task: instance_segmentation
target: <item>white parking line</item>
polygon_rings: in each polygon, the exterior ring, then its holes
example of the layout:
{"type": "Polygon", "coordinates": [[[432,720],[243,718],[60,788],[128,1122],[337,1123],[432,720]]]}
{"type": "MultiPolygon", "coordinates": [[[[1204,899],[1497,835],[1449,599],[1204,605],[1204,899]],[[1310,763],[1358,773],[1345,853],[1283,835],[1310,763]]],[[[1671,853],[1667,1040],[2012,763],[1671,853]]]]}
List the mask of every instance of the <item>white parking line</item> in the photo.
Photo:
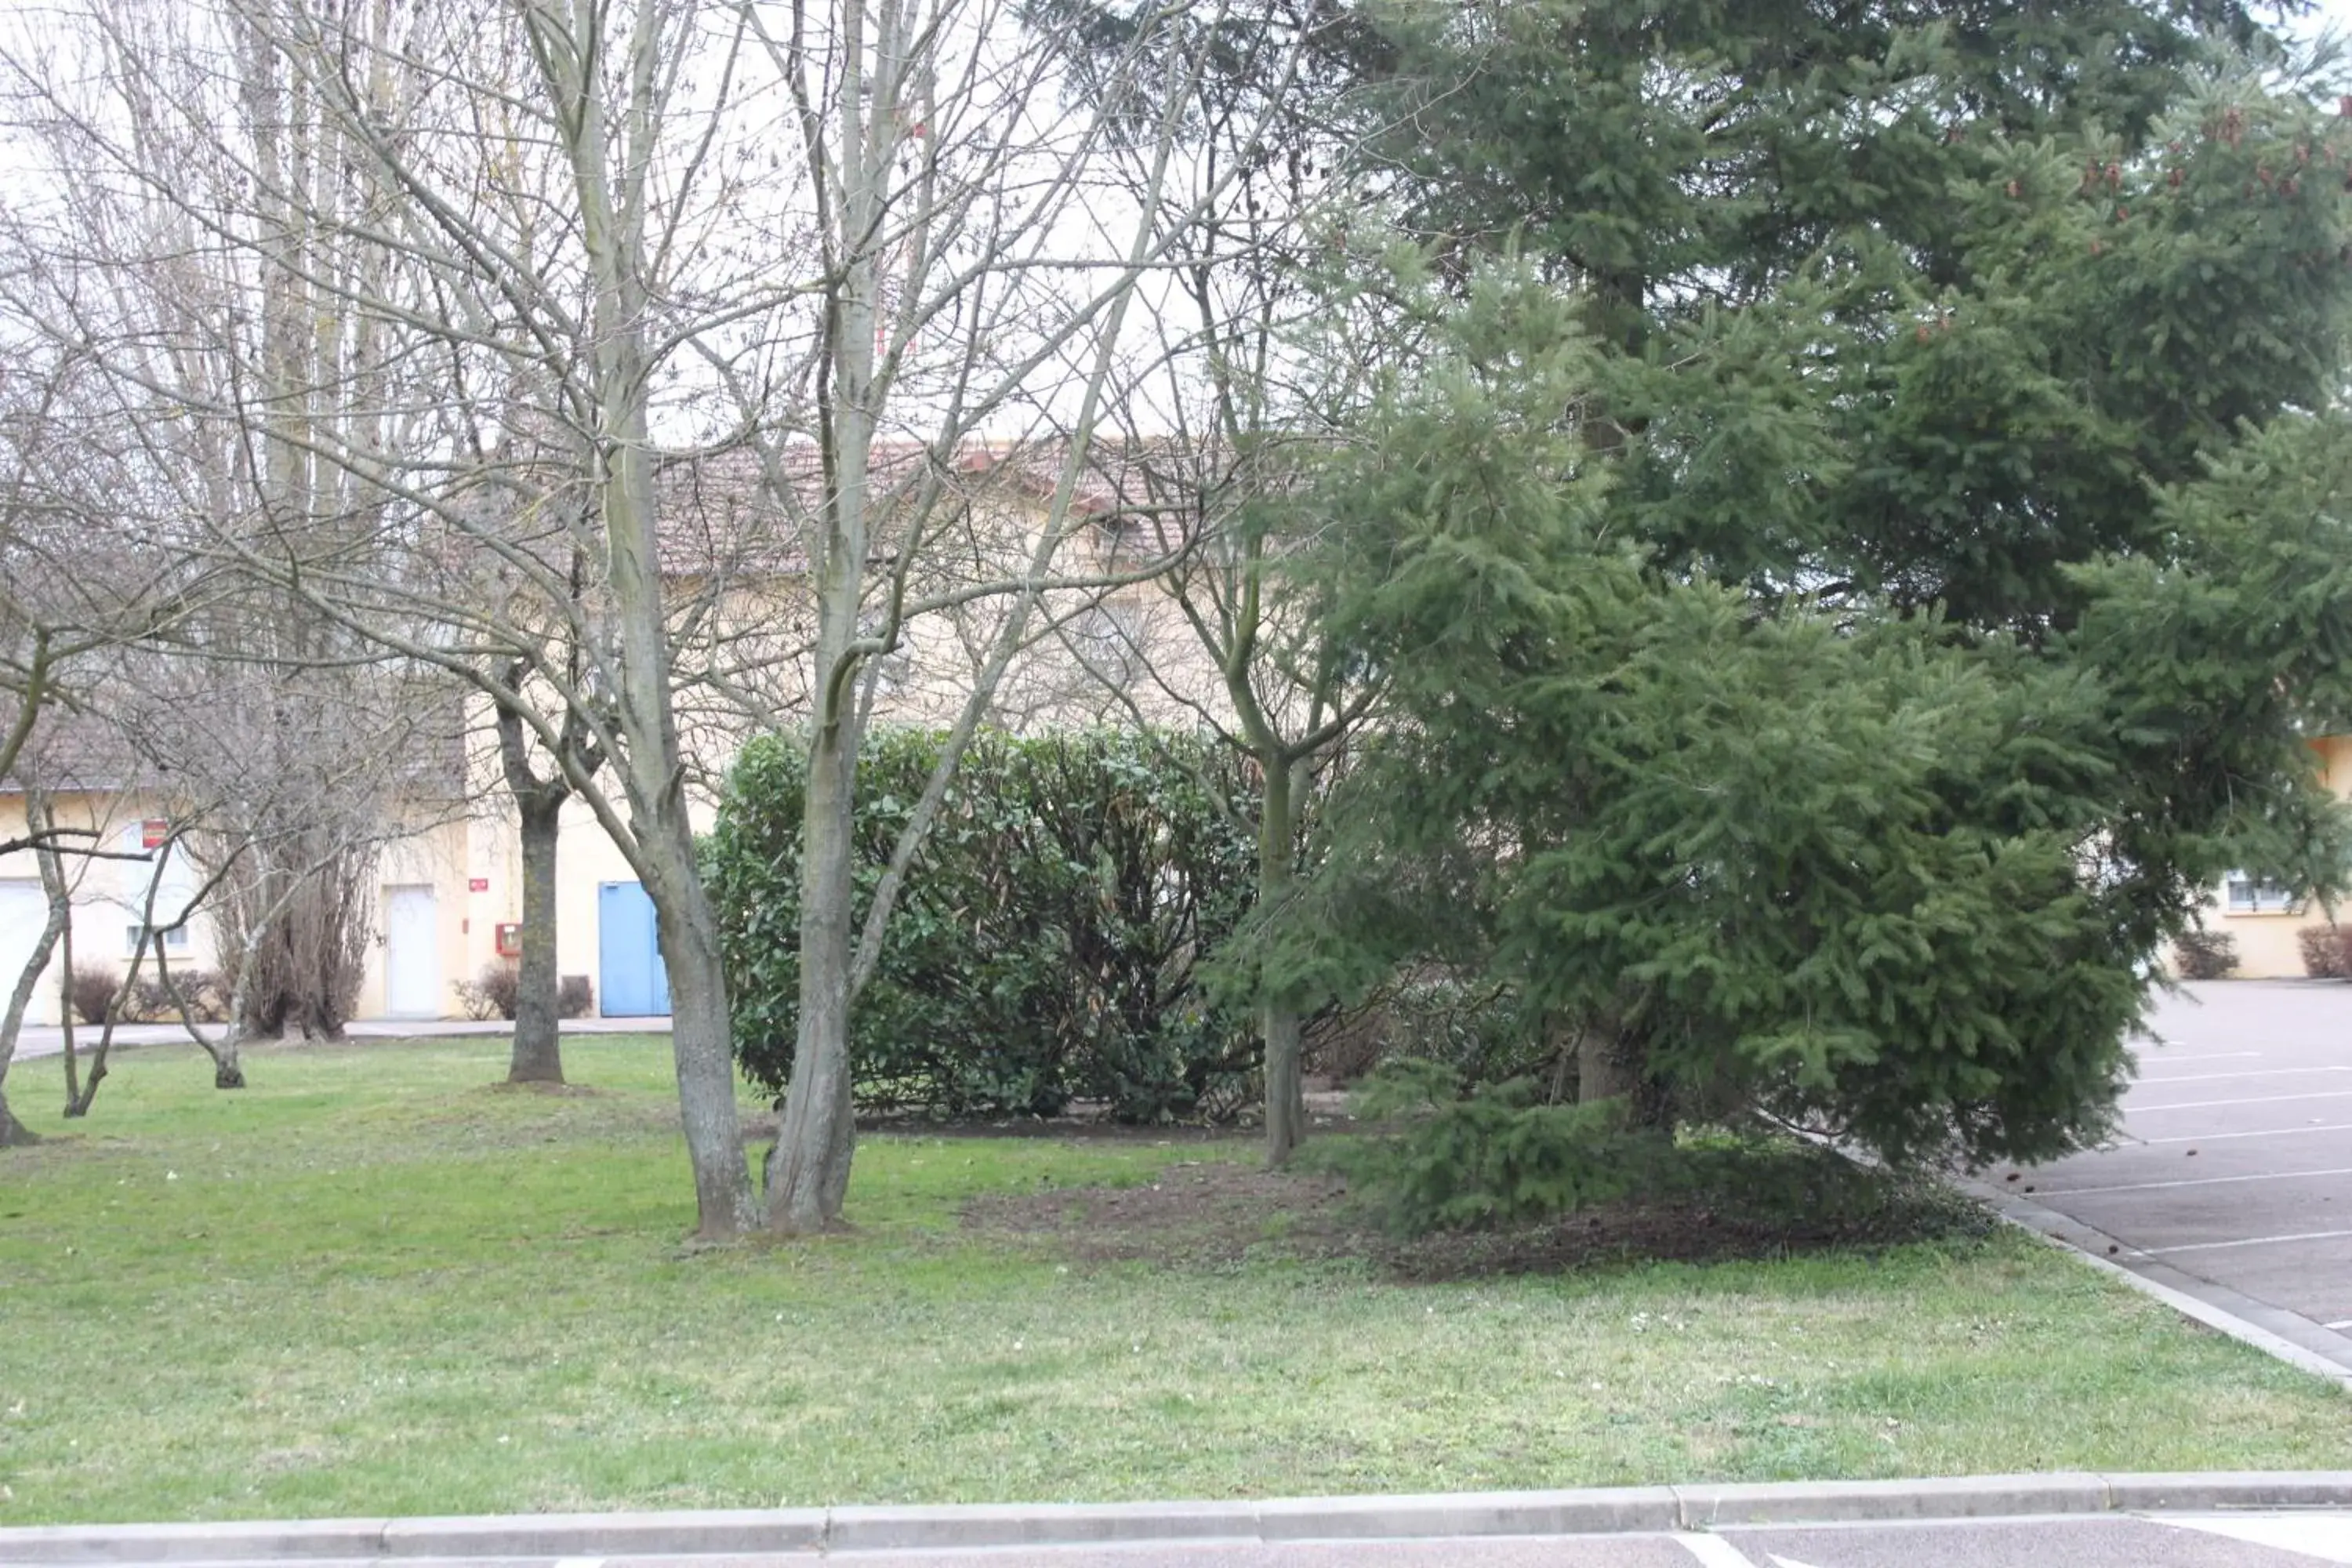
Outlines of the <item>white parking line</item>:
{"type": "Polygon", "coordinates": [[[2126,1104],[2126,1114],[2135,1115],[2150,1112],[2219,1108],[2271,1103],[2290,1103],[2335,1098],[2352,1098],[2352,1089],[2273,1097],[2259,1097],[2158,1105],[2126,1104]]]}
{"type": "Polygon", "coordinates": [[[2215,1178],[2190,1179],[2058,1189],[2042,1188],[2035,1195],[2043,1198],[2173,1189],[2252,1182],[2352,1175],[2352,1167],[2314,1171],[2271,1173],[2215,1178]]]}
{"type": "Polygon", "coordinates": [[[2162,1516],[2164,1524],[2220,1535],[2333,1563],[2352,1564],[2352,1514],[2323,1513],[2300,1516],[2162,1516]]]}
{"type": "Polygon", "coordinates": [[[1704,1533],[1687,1533],[1672,1536],[1706,1568],[1757,1568],[1756,1564],[1722,1536],[1704,1533]]]}
{"type": "Polygon", "coordinates": [[[2346,1237],[2352,1237],[2352,1229],[2337,1229],[2324,1232],[2286,1234],[2257,1237],[2140,1249],[2146,1256],[2160,1256],[2197,1251],[2225,1249],[2346,1237]]]}
{"type": "Polygon", "coordinates": [[[2135,1088],[2161,1083],[2182,1083],[2206,1081],[2231,1081],[2265,1077],[2352,1072],[2352,1064],[2333,1064],[2320,1067],[2271,1069],[2226,1073],[2168,1076],[2139,1079],[2134,1083],[2135,1088]]]}
{"type": "Polygon", "coordinates": [[[2352,1319],[2347,1319],[2323,1324],[2322,1326],[2331,1331],[2340,1331],[2352,1328],[2352,1319]]]}
{"type": "Polygon", "coordinates": [[[2173,1063],[2259,1058],[2263,1053],[2256,1051],[2237,1051],[2231,1052],[2179,1055],[2160,1051],[2149,1059],[2156,1062],[2173,1063]]]}
{"type": "Polygon", "coordinates": [[[2180,1144],[2198,1144],[2231,1140],[2332,1131],[2352,1131],[2352,1123],[2315,1125],[2247,1131],[2215,1133],[2198,1136],[2182,1136],[2138,1140],[2144,1146],[2156,1146],[2180,1144]]]}

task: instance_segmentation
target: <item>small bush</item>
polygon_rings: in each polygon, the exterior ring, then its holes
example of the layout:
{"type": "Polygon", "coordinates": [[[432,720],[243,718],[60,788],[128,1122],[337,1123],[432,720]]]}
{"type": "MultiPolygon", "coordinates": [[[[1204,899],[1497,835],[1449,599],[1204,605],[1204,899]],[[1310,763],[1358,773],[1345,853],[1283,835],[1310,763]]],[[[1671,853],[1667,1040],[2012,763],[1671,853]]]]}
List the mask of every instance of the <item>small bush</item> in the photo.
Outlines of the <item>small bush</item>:
{"type": "Polygon", "coordinates": [[[467,1017],[478,1021],[496,1019],[511,1020],[515,1017],[519,987],[519,971],[515,966],[495,962],[484,967],[476,981],[457,983],[457,990],[467,1017]]]}
{"type": "MultiPolygon", "coordinates": [[[[458,983],[457,989],[467,1017],[478,1021],[514,1020],[518,1009],[520,987],[519,966],[496,962],[484,967],[477,980],[458,983]]],[[[560,977],[555,1005],[559,1017],[572,1018],[589,1016],[593,1006],[593,990],[589,976],[576,974],[560,977]]]]}
{"type": "Polygon", "coordinates": [[[2303,961],[2307,976],[2318,979],[2352,979],[2352,932],[2331,923],[2302,928],[2297,934],[2303,961]]]}
{"type": "Polygon", "coordinates": [[[70,976],[68,986],[68,995],[74,1013],[83,1024],[101,1026],[121,985],[121,977],[110,972],[76,970],[70,976]]]}
{"type": "MultiPolygon", "coordinates": [[[[172,973],[172,979],[197,1022],[218,1023],[227,1020],[230,1003],[230,980],[222,972],[213,969],[175,969],[172,973]]],[[[175,1017],[176,1014],[167,997],[164,1008],[175,1017]]]]}
{"type": "Polygon", "coordinates": [[[217,971],[200,969],[173,969],[168,984],[152,972],[144,973],[131,985],[121,1009],[123,1022],[174,1024],[181,1022],[180,999],[185,1000],[190,1016],[199,1023],[217,1023],[226,1019],[229,1001],[227,983],[217,971]]]}
{"type": "Polygon", "coordinates": [[[2197,930],[2185,932],[2176,941],[2176,961],[2182,978],[2197,982],[2226,978],[2238,965],[2237,943],[2232,936],[2197,930]]]}
{"type": "Polygon", "coordinates": [[[1706,1125],[1675,1131],[1630,1123],[1622,1101],[1589,1106],[1545,1103],[1533,1079],[1465,1089],[1459,1073],[1441,1064],[1401,1058],[1377,1068],[1356,1100],[1357,1112],[1376,1123],[1368,1133],[1316,1145],[1308,1161],[1343,1173],[1356,1199],[1398,1234],[1504,1229],[1617,1203],[1686,1206],[1729,1227],[1827,1229],[1849,1239],[1901,1240],[1918,1236],[1982,1233],[1990,1216],[1928,1173],[1864,1166],[1831,1148],[1777,1130],[1706,1125]]]}

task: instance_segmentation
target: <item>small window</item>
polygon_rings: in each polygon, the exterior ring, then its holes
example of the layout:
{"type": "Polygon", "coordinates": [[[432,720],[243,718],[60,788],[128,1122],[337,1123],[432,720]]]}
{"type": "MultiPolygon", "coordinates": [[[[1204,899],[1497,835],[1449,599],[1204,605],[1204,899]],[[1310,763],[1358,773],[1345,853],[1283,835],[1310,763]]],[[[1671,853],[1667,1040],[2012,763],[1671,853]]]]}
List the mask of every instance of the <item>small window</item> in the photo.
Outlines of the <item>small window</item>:
{"type": "Polygon", "coordinates": [[[1071,636],[1071,645],[1090,675],[1121,686],[1132,682],[1141,671],[1142,606],[1127,601],[1107,600],[1090,607],[1076,623],[1071,636]]]}
{"type": "MultiPolygon", "coordinates": [[[[186,951],[190,943],[189,929],[184,923],[163,932],[163,942],[166,953],[179,953],[186,951]]],[[[126,954],[135,955],[141,952],[143,939],[151,935],[148,929],[136,922],[126,925],[126,954]]]]}
{"type": "Polygon", "coordinates": [[[2225,883],[2224,907],[2227,912],[2242,914],[2290,911],[2296,905],[2287,889],[2274,880],[2238,872],[2230,874],[2225,883]]]}

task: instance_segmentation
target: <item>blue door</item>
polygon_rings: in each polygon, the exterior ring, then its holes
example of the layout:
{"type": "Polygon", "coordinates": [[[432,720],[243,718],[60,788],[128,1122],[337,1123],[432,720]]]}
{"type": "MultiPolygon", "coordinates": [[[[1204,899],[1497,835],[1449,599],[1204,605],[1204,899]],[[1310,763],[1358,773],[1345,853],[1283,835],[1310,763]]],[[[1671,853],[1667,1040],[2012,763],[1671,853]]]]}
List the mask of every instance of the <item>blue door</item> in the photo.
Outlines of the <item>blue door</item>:
{"type": "Polygon", "coordinates": [[[658,948],[656,915],[650,898],[638,882],[607,882],[599,886],[600,1012],[606,1016],[667,1016],[671,1011],[666,967],[658,948]]]}

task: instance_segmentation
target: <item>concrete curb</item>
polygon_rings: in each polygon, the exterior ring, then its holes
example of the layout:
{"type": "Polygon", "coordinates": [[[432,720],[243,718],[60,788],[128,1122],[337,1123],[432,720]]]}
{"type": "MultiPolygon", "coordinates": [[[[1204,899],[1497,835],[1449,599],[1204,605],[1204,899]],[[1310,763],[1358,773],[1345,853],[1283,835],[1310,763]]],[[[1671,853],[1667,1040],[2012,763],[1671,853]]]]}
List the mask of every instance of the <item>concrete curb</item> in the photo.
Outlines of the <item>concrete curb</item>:
{"type": "Polygon", "coordinates": [[[373,1563],[446,1559],[738,1555],[1178,1542],[1245,1543],[1486,1536],[1546,1536],[1698,1531],[1732,1525],[2009,1518],[2157,1510],[2206,1512],[2247,1509],[2352,1508],[2352,1471],[2139,1475],[2057,1474],[1906,1480],[1706,1485],[1441,1495],[1090,1505],[887,1507],[423,1519],[0,1528],[0,1563],[31,1566],[110,1563],[255,1563],[298,1559],[373,1563]]]}
{"type": "Polygon", "coordinates": [[[2196,1321],[2352,1392],[2352,1339],[2312,1321],[2183,1272],[2074,1217],[1981,1180],[1965,1178],[1958,1185],[1995,1209],[2005,1221],[2035,1234],[2196,1321]]]}

